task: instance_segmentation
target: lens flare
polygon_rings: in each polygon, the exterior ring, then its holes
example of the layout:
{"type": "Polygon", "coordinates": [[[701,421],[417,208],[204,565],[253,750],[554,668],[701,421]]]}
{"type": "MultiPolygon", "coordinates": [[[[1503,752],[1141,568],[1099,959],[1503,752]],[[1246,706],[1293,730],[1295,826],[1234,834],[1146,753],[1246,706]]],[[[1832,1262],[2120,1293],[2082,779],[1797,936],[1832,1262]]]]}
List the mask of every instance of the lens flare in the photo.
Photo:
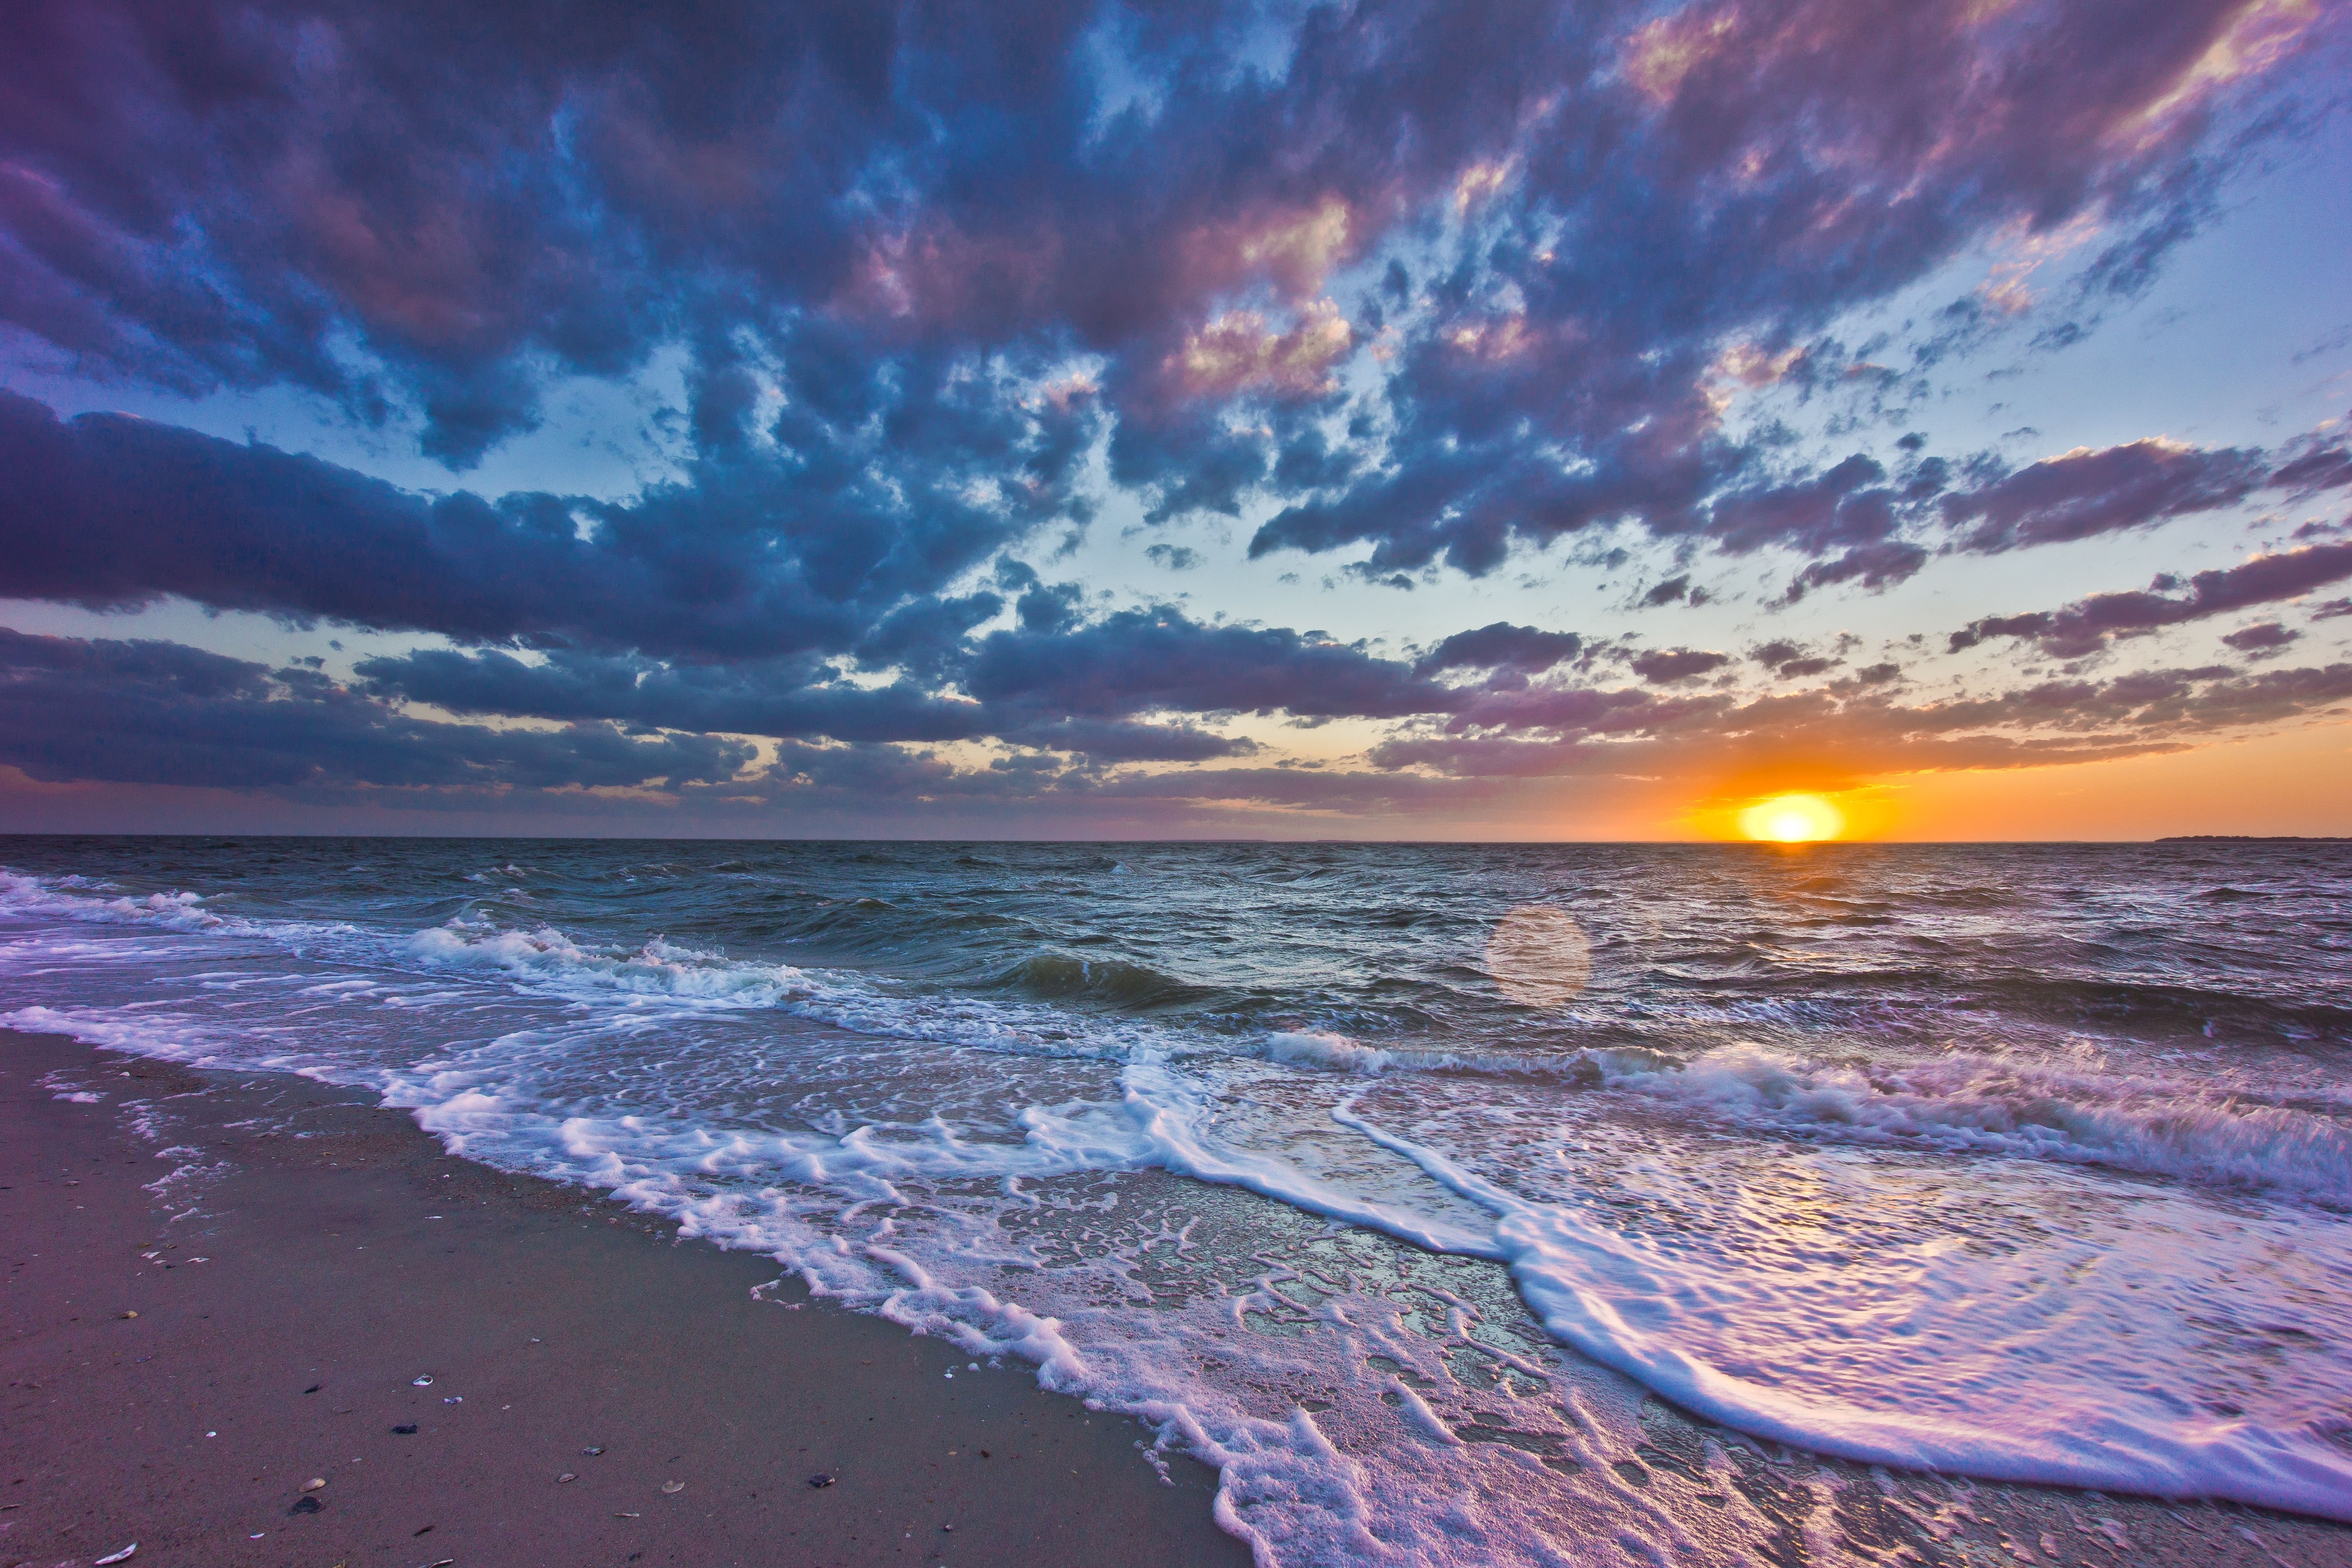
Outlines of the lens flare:
{"type": "Polygon", "coordinates": [[[1788,843],[1802,843],[1835,838],[1843,830],[1843,816],[1833,805],[1817,795],[1793,794],[1768,799],[1744,810],[1738,818],[1742,831],[1752,840],[1788,843]]]}
{"type": "Polygon", "coordinates": [[[1488,971],[1508,998],[1531,1008],[1554,1008],[1573,1000],[1587,985],[1591,972],[1591,944],[1578,921],[1568,911],[1549,905],[1527,905],[1508,910],[1491,933],[1486,952],[1488,971]]]}

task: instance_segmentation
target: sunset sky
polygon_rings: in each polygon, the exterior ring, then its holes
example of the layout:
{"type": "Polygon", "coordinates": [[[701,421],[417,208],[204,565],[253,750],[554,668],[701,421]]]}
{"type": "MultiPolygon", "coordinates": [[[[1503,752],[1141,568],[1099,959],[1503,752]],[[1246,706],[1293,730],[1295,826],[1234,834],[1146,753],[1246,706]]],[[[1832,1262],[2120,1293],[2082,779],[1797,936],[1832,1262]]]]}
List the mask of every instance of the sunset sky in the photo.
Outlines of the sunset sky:
{"type": "Polygon", "coordinates": [[[2352,10],[2320,0],[1759,0],[1690,4],[801,5],[26,0],[0,52],[0,829],[1649,839],[1732,835],[1759,799],[1817,795],[1861,837],[2111,838],[2186,832],[2352,834],[2352,10]]]}

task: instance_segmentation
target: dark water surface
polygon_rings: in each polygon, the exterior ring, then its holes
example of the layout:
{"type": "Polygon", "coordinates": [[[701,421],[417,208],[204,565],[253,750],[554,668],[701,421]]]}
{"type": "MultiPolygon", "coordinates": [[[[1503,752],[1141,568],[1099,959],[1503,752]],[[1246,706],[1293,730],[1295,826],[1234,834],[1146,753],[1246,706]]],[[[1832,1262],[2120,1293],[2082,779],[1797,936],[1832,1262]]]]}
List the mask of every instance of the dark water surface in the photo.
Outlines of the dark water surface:
{"type": "Polygon", "coordinates": [[[2352,1518],[2352,845],[1992,847],[980,845],[0,838],[0,1021],[184,1059],[286,1067],[372,1086],[466,1154],[605,1189],[790,1261],[828,1290],[1151,1419],[1224,1468],[1232,1517],[1287,1563],[1473,1540],[1483,1561],[1536,1561],[1562,1516],[1664,1549],[1672,1532],[1606,1465],[1616,1373],[1734,1428],[1851,1458],[2015,1479],[2239,1498],[2352,1518]]]}

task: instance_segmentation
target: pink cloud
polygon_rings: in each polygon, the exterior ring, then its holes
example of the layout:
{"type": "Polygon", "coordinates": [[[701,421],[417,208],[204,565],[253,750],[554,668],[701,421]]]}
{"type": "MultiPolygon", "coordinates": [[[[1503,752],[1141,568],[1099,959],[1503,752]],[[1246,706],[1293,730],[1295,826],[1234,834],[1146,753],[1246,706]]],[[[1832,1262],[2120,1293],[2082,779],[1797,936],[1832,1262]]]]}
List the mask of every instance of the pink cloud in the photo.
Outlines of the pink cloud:
{"type": "Polygon", "coordinates": [[[1228,311],[1190,334],[1166,363],[1165,370],[1186,396],[1225,396],[1249,389],[1290,396],[1315,396],[1335,389],[1331,367],[1349,352],[1354,342],[1353,330],[1328,298],[1309,304],[1287,331],[1273,331],[1261,313],[1244,310],[1228,311]]]}
{"type": "Polygon", "coordinates": [[[1342,197],[1332,194],[1311,204],[1255,207],[1234,217],[1216,220],[1195,227],[1177,242],[1188,279],[1199,292],[1213,292],[1258,279],[1270,279],[1285,298],[1299,300],[1318,292],[1334,268],[1360,252],[1368,237],[1362,216],[1342,197]]]}

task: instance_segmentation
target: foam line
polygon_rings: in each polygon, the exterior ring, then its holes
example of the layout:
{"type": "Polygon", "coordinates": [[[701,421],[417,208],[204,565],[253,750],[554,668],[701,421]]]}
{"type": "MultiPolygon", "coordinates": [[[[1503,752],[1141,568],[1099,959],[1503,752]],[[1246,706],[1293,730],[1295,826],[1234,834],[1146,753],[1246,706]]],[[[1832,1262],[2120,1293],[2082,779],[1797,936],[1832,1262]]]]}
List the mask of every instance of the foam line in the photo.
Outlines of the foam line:
{"type": "Polygon", "coordinates": [[[2217,1498],[2352,1521],[2352,1460],[2315,1434],[2283,1434],[2246,1421],[2208,1421],[2196,1435],[2151,1429],[2098,1410],[2022,1406],[2008,1399],[1980,1418],[1951,1419],[1923,1413],[1872,1409],[1788,1392],[1717,1368],[1675,1344],[1674,1334],[1713,1293],[1713,1280],[1676,1267],[1664,1253],[1592,1225],[1567,1206],[1532,1205],[1429,1149],[1386,1131],[1354,1110],[1352,1100],[1332,1109],[1333,1120],[1413,1163],[1435,1181],[1497,1215],[1496,1242],[1529,1304],[1553,1335],[1697,1415],[1755,1436],[1864,1462],[1967,1474],[1982,1479],[2217,1498]]]}

